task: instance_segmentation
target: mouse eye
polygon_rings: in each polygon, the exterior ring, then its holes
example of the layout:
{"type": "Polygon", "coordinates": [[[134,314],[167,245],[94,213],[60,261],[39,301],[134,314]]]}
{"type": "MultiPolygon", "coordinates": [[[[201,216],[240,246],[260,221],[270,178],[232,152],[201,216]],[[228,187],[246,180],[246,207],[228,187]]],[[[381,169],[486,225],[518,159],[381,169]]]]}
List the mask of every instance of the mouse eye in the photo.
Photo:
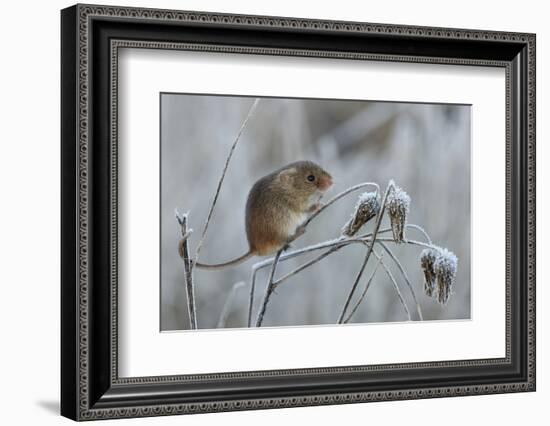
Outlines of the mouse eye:
{"type": "Polygon", "coordinates": [[[311,182],[315,181],[315,176],[313,175],[308,175],[307,178],[308,181],[311,182]]]}

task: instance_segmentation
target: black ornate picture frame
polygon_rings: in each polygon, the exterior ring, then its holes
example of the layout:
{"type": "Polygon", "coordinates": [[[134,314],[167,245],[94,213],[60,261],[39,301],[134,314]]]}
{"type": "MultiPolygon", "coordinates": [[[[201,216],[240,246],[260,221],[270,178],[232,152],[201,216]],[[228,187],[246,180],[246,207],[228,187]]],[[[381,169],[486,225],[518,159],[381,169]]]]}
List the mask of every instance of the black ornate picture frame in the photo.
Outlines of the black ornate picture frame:
{"type": "Polygon", "coordinates": [[[528,391],[535,391],[535,34],[296,19],[87,5],[76,5],[61,12],[62,89],[61,154],[62,226],[61,339],[61,414],[75,420],[84,420],[241,410],[528,391]],[[506,230],[506,356],[501,358],[398,364],[368,365],[210,374],[120,378],[118,374],[117,269],[117,127],[118,49],[122,47],[190,50],[249,54],[498,67],[506,71],[506,230]]]}

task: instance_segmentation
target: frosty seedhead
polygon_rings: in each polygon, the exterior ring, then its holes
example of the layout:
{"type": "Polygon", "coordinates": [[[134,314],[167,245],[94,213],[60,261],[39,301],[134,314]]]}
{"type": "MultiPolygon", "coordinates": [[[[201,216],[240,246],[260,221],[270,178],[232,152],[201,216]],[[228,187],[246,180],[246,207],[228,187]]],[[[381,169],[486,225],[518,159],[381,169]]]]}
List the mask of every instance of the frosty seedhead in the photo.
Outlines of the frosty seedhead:
{"type": "Polygon", "coordinates": [[[452,288],[455,281],[456,274],[457,272],[458,260],[455,254],[446,249],[442,249],[439,253],[439,255],[434,263],[434,270],[436,275],[438,288],[438,301],[442,304],[446,304],[451,293],[452,288]]]}
{"type": "Polygon", "coordinates": [[[439,303],[444,304],[448,302],[456,276],[458,264],[458,259],[454,253],[445,248],[429,248],[422,251],[420,258],[421,266],[424,273],[425,282],[424,285],[425,293],[431,297],[437,297],[439,303]]]}
{"type": "Polygon", "coordinates": [[[380,210],[380,200],[377,192],[365,192],[359,196],[355,208],[355,210],[350,219],[344,226],[342,229],[342,234],[346,236],[350,237],[356,234],[364,224],[377,215],[380,210]]]}
{"type": "Polygon", "coordinates": [[[426,295],[430,297],[434,296],[434,293],[436,289],[436,278],[434,268],[434,264],[436,260],[438,255],[438,251],[434,249],[429,248],[423,250],[420,257],[421,267],[423,271],[424,275],[424,290],[426,295]]]}
{"type": "Polygon", "coordinates": [[[386,206],[390,220],[394,240],[400,243],[404,241],[404,231],[407,220],[407,217],[411,200],[409,195],[401,188],[394,184],[392,188],[387,195],[386,206]]]}

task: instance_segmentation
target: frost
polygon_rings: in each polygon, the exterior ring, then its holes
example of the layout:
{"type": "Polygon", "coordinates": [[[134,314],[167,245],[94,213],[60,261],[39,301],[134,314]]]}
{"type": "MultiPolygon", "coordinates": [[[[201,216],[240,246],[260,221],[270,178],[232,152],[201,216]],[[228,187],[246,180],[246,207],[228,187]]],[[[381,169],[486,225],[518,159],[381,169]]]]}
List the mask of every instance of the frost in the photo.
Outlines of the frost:
{"type": "Polygon", "coordinates": [[[355,210],[350,219],[342,228],[342,234],[349,237],[354,235],[359,231],[361,227],[378,214],[380,210],[380,201],[377,192],[365,192],[359,196],[355,208],[355,210]]]}
{"type": "Polygon", "coordinates": [[[433,297],[437,297],[438,302],[442,304],[446,304],[451,294],[455,280],[458,266],[458,260],[455,254],[445,248],[429,248],[423,250],[420,257],[421,267],[424,273],[425,282],[424,283],[424,288],[426,295],[433,297]]]}
{"type": "Polygon", "coordinates": [[[438,295],[438,301],[442,304],[446,304],[450,295],[455,281],[458,265],[458,259],[454,253],[446,249],[441,249],[438,254],[438,256],[434,263],[433,268],[437,279],[438,295]]]}
{"type": "Polygon", "coordinates": [[[386,206],[390,220],[394,240],[397,242],[404,242],[404,231],[407,220],[407,217],[409,210],[411,200],[409,195],[402,189],[396,185],[394,183],[392,188],[387,195],[386,206]]]}
{"type": "Polygon", "coordinates": [[[424,291],[427,296],[432,297],[435,295],[436,285],[436,277],[434,269],[434,264],[436,260],[439,252],[434,249],[429,248],[425,249],[421,252],[420,261],[421,265],[424,275],[424,291]]]}
{"type": "Polygon", "coordinates": [[[175,216],[177,220],[180,225],[181,226],[188,223],[189,211],[188,211],[184,213],[180,213],[177,208],[174,211],[175,216]]]}

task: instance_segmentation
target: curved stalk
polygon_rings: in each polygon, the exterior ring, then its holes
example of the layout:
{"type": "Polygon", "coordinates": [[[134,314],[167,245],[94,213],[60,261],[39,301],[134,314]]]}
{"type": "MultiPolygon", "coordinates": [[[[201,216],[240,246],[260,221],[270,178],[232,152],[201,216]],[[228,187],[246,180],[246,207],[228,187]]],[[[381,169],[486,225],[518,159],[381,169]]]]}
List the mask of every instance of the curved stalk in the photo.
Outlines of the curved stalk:
{"type": "Polygon", "coordinates": [[[401,273],[412,295],[417,311],[420,321],[423,321],[423,315],[419,304],[413,287],[410,281],[406,272],[401,263],[385,243],[378,241],[377,242],[388,254],[397,266],[401,273]]]}
{"type": "Polygon", "coordinates": [[[419,225],[413,224],[406,224],[405,227],[415,229],[422,233],[430,245],[431,243],[432,245],[432,241],[430,237],[426,231],[421,227],[419,225]]]}
{"type": "Polygon", "coordinates": [[[217,328],[223,328],[225,327],[230,310],[232,304],[235,297],[235,295],[240,288],[244,287],[245,282],[241,281],[236,283],[232,286],[231,290],[224,304],[217,324],[217,328]]]}
{"type": "Polygon", "coordinates": [[[344,321],[344,324],[347,324],[351,319],[363,301],[375,275],[382,261],[382,258],[380,257],[379,261],[376,265],[358,301],[353,308],[351,312],[348,316],[344,321]]]}

